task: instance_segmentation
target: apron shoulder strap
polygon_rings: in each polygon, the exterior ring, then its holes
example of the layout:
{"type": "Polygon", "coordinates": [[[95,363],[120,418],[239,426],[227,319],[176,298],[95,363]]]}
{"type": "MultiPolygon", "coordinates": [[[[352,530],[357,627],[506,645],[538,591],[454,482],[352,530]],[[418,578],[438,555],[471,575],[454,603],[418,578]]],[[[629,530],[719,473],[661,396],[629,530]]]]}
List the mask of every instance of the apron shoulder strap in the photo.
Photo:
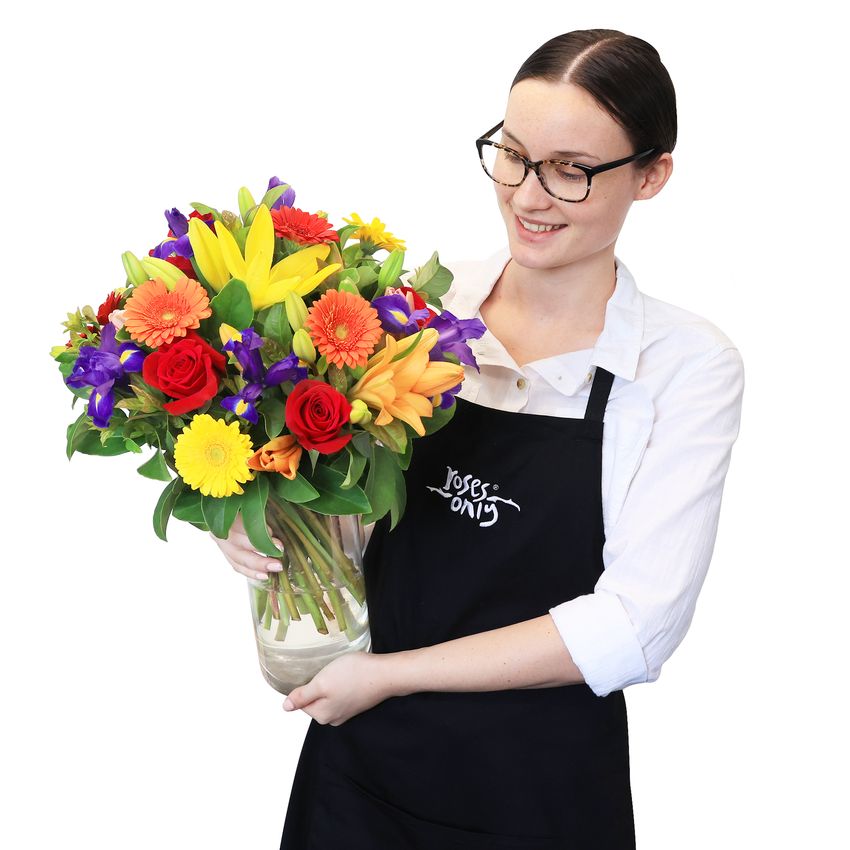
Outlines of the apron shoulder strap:
{"type": "Polygon", "coordinates": [[[614,376],[612,373],[600,366],[596,367],[584,418],[588,420],[602,421],[614,376]]]}

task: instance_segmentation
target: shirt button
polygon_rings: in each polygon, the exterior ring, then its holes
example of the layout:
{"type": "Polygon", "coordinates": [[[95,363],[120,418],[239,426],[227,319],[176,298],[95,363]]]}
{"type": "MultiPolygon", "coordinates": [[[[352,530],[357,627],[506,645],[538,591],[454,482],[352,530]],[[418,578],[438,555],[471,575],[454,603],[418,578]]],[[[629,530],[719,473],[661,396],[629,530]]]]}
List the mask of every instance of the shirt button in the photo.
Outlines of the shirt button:
{"type": "Polygon", "coordinates": [[[588,372],[586,376],[586,382],[591,382],[592,378],[592,372],[588,372]]]}
{"type": "Polygon", "coordinates": [[[519,389],[523,389],[525,388],[527,384],[527,380],[523,378],[519,378],[516,382],[516,384],[519,389]]]}

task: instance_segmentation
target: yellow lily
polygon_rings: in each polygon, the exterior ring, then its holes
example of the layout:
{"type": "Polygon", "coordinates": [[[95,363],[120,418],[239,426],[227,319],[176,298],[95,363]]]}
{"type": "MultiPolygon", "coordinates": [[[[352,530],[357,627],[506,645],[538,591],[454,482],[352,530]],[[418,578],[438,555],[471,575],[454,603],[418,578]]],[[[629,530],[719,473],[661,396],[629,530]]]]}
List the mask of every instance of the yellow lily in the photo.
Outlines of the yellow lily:
{"type": "Polygon", "coordinates": [[[388,333],[385,337],[385,346],[370,358],[363,376],[348,392],[349,401],[360,399],[368,406],[379,411],[373,422],[377,425],[386,425],[396,418],[408,423],[420,437],[426,432],[421,419],[433,415],[433,397],[460,383],[464,376],[463,366],[454,363],[429,361],[429,352],[440,337],[436,329],[426,327],[418,338],[415,334],[397,341],[388,333]],[[393,362],[394,357],[404,351],[409,352],[402,358],[393,362]]]}
{"type": "Polygon", "coordinates": [[[237,278],[246,284],[255,311],[284,301],[290,292],[303,296],[310,293],[326,278],[342,267],[340,263],[333,263],[317,271],[318,263],[326,259],[331,247],[326,243],[306,247],[272,265],[274,249],[274,227],[269,208],[264,204],[259,204],[246,239],[244,258],[234,237],[222,222],[216,221],[214,235],[207,224],[196,218],[189,218],[189,238],[196,261],[205,278],[216,291],[220,291],[231,279],[237,278]]]}

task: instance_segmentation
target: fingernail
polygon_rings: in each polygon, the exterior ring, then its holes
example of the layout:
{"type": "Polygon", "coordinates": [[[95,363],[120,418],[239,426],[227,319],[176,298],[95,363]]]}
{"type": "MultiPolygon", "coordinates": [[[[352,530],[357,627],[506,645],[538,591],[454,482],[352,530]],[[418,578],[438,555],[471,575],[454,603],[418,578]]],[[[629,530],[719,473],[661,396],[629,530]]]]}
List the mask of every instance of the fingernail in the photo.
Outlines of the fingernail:
{"type": "Polygon", "coordinates": [[[282,565],[278,562],[272,562],[267,565],[266,569],[274,571],[278,571],[282,570],[282,565]]]}
{"type": "Polygon", "coordinates": [[[283,706],[286,711],[290,711],[295,708],[294,703],[287,697],[283,705],[283,706]]]}
{"type": "Polygon", "coordinates": [[[259,580],[264,580],[268,579],[268,575],[263,573],[257,573],[255,577],[259,580]]]}

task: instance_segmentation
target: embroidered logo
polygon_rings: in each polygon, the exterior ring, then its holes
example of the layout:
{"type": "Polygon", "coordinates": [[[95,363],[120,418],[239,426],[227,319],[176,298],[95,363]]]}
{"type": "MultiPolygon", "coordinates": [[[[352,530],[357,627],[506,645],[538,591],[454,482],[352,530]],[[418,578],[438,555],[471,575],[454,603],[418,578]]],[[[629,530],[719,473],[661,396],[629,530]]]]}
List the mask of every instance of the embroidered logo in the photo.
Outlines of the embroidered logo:
{"type": "Polygon", "coordinates": [[[461,477],[459,471],[447,466],[446,480],[442,487],[432,487],[426,485],[428,490],[435,492],[449,500],[451,510],[479,521],[480,528],[494,525],[500,516],[497,501],[514,507],[519,511],[520,507],[512,500],[488,494],[488,488],[498,490],[498,484],[493,485],[483,482],[469,474],[461,477]]]}

